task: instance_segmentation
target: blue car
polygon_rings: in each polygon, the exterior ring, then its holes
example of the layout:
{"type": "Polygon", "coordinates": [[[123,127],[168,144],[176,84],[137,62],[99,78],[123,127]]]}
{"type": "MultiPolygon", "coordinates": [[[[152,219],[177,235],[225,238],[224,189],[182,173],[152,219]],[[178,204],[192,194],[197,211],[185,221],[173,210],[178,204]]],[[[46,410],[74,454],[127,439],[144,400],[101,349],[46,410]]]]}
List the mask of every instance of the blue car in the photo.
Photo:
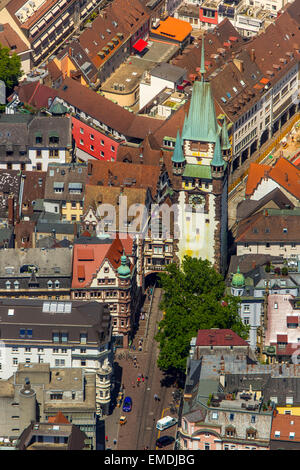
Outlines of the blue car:
{"type": "Polygon", "coordinates": [[[130,412],[132,408],[132,401],[131,397],[127,396],[128,397],[125,397],[123,405],[123,411],[126,412],[130,412]]]}

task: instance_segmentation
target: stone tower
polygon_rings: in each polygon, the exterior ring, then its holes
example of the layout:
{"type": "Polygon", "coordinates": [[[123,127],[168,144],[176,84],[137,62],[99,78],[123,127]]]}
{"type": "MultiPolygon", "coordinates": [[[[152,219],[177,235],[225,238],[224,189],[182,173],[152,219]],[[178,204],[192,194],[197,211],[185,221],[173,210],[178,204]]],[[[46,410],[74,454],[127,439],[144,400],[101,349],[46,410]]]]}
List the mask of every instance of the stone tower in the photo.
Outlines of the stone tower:
{"type": "Polygon", "coordinates": [[[201,61],[201,79],[194,82],[188,115],[186,115],[182,131],[181,139],[178,131],[172,160],[173,174],[181,178],[181,183],[178,198],[180,217],[179,223],[181,232],[178,247],[178,256],[180,260],[187,254],[191,256],[209,260],[218,272],[224,273],[227,266],[227,159],[230,154],[230,144],[228,136],[226,123],[221,127],[217,121],[210,82],[205,79],[204,52],[204,40],[202,40],[201,61]]]}

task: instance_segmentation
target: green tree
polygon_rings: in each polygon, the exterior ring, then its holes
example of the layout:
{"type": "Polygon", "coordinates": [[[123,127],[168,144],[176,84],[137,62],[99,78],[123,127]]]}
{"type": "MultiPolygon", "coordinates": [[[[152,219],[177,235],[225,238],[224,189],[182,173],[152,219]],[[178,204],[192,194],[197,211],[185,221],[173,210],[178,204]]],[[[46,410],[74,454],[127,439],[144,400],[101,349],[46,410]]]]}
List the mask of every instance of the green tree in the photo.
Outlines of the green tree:
{"type": "Polygon", "coordinates": [[[21,61],[19,56],[15,53],[10,54],[10,48],[4,47],[0,44],[0,80],[3,80],[6,86],[7,90],[7,96],[13,91],[14,86],[18,84],[18,79],[22,76],[21,65],[21,61]]]}
{"type": "Polygon", "coordinates": [[[186,365],[186,360],[189,353],[191,338],[197,335],[198,329],[208,329],[212,328],[231,329],[245,339],[248,335],[249,327],[243,324],[238,312],[240,299],[231,295],[225,295],[225,284],[222,276],[216,272],[209,261],[185,256],[181,268],[174,263],[170,264],[160,276],[161,286],[163,290],[163,297],[160,308],[165,312],[163,319],[159,324],[159,330],[155,338],[159,345],[158,365],[163,371],[184,373],[186,365]]]}

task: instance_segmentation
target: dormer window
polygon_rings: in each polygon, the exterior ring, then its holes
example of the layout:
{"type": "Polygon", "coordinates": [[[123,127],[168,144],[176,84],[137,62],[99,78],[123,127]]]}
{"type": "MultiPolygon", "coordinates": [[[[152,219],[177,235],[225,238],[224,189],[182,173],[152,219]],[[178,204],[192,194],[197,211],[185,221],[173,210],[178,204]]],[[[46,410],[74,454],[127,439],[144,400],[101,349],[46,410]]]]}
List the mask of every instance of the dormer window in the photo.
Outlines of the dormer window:
{"type": "Polygon", "coordinates": [[[49,136],[49,143],[52,144],[58,144],[59,142],[59,136],[56,132],[52,132],[49,136]]]}
{"type": "Polygon", "coordinates": [[[48,289],[52,289],[53,285],[53,283],[50,279],[47,284],[48,285],[48,289]]]}

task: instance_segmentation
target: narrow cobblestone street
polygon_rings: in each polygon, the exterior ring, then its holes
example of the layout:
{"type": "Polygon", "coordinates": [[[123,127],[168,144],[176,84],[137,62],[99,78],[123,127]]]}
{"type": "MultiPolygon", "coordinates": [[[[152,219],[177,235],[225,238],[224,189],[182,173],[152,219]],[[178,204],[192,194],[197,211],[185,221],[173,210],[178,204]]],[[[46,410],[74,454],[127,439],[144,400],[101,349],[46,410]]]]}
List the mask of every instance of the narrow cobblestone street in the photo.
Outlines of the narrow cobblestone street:
{"type": "MultiPolygon", "coordinates": [[[[115,361],[121,369],[121,383],[124,387],[124,396],[131,396],[133,404],[132,411],[128,413],[122,412],[122,407],[116,407],[111,415],[105,418],[105,434],[108,438],[106,448],[121,450],[142,450],[146,448],[155,449],[155,440],[159,437],[155,422],[164,415],[169,413],[168,408],[172,398],[173,387],[162,387],[161,382],[163,374],[156,365],[158,350],[154,337],[157,331],[157,323],[162,319],[162,313],[159,309],[161,294],[160,289],[155,289],[150,315],[148,321],[146,314],[144,319],[139,321],[139,327],[129,351],[118,349],[115,357],[115,361]],[[126,415],[127,422],[124,426],[119,426],[120,415],[126,415]],[[154,401],[154,393],[160,397],[160,401],[154,401]],[[142,350],[138,351],[142,339],[142,350]],[[136,356],[136,368],[133,362],[136,356]],[[113,444],[115,439],[117,443],[113,444]]],[[[149,307],[148,298],[142,310],[147,312],[149,307]]]]}

